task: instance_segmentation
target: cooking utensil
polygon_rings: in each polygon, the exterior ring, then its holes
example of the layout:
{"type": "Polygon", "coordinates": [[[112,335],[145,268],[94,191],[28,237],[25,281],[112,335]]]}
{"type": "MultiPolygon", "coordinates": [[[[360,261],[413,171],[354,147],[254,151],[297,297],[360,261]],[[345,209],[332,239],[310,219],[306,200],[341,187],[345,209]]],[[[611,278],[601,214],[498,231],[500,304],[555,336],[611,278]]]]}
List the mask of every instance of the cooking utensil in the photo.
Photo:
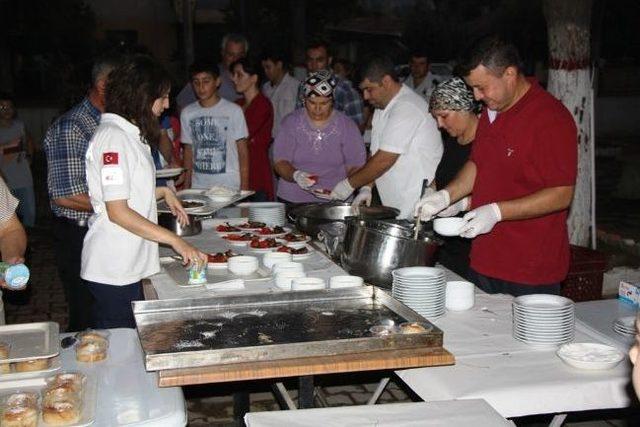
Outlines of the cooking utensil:
{"type": "MultiPolygon", "coordinates": [[[[422,228],[421,213],[421,208],[419,208],[417,214],[417,216],[415,220],[414,235],[413,236],[414,240],[417,240],[421,229],[422,228]]],[[[420,196],[420,200],[423,197],[429,185],[428,179],[424,179],[422,185],[421,193],[420,196]]]]}
{"type": "Polygon", "coordinates": [[[180,237],[192,236],[201,233],[202,229],[201,221],[202,217],[191,214],[187,214],[190,223],[184,225],[180,224],[177,218],[170,213],[160,212],[158,215],[158,224],[163,227],[173,232],[180,237]]]}
{"type": "Polygon", "coordinates": [[[433,237],[433,232],[422,232],[416,241],[413,237],[412,223],[405,225],[401,222],[396,222],[381,220],[370,220],[353,217],[348,218],[341,257],[342,266],[349,274],[361,276],[366,282],[386,288],[390,288],[392,281],[391,273],[394,269],[411,266],[431,266],[435,263],[434,255],[441,242],[433,237]]]}
{"type": "Polygon", "coordinates": [[[299,230],[315,238],[320,230],[319,226],[325,224],[340,222],[344,223],[345,219],[350,216],[356,216],[365,219],[393,219],[399,214],[399,210],[393,208],[382,206],[377,206],[369,207],[365,206],[353,207],[350,203],[338,202],[331,202],[329,203],[317,203],[302,205],[293,209],[289,214],[289,219],[294,222],[299,230]]]}

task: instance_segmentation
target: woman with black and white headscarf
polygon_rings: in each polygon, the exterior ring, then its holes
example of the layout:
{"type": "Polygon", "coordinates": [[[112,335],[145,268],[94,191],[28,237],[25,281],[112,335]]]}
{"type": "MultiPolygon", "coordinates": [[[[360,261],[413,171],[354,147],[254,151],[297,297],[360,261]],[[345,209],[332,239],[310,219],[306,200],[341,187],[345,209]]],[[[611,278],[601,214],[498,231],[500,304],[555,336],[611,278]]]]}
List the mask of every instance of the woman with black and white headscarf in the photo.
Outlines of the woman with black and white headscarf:
{"type": "MultiPolygon", "coordinates": [[[[439,128],[445,130],[448,135],[443,136],[443,142],[444,150],[442,159],[436,171],[435,185],[438,190],[445,187],[452,180],[468,159],[478,123],[478,114],[480,110],[480,104],[474,99],[472,91],[461,78],[455,77],[439,84],[432,93],[429,104],[429,110],[437,122],[439,128]]],[[[445,238],[446,242],[439,252],[439,262],[462,276],[466,276],[469,263],[470,240],[458,237],[445,238]]],[[[467,197],[441,212],[438,216],[452,216],[467,209],[471,200],[467,197]]]]}

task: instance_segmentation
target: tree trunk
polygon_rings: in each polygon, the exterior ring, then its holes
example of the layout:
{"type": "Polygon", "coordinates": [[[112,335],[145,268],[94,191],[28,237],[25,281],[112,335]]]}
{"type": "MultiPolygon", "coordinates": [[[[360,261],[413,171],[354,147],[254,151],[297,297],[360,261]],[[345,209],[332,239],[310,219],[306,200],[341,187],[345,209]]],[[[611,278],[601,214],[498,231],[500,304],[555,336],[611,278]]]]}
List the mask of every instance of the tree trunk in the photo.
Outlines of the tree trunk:
{"type": "Polygon", "coordinates": [[[582,246],[588,246],[590,234],[597,230],[590,230],[592,216],[591,205],[593,201],[591,195],[591,185],[593,178],[592,151],[591,116],[592,93],[591,89],[590,34],[592,0],[543,0],[544,13],[547,23],[549,50],[549,69],[548,90],[564,104],[573,116],[578,130],[578,172],[575,193],[568,221],[570,243],[582,246]]]}

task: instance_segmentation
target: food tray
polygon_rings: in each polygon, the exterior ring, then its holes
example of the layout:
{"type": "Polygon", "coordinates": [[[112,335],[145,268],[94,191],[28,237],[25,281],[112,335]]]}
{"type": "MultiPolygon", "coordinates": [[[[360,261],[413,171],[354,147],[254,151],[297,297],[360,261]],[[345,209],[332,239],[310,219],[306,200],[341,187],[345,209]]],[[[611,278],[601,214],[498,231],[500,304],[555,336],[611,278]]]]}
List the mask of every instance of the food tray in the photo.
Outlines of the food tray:
{"type": "Polygon", "coordinates": [[[35,371],[20,372],[0,373],[0,382],[5,381],[10,381],[19,380],[52,375],[61,368],[61,363],[58,355],[52,358],[49,367],[43,370],[35,371]]]}
{"type": "MultiPolygon", "coordinates": [[[[82,373],[86,376],[86,380],[83,386],[83,392],[81,397],[82,403],[82,410],[80,419],[77,423],[68,425],[68,427],[82,427],[92,425],[95,420],[97,388],[96,379],[85,372],[82,373]]],[[[40,394],[46,385],[46,381],[47,376],[36,378],[12,381],[10,382],[0,382],[0,395],[3,397],[19,391],[24,392],[35,392],[40,394]]],[[[41,413],[41,406],[39,412],[40,414],[38,423],[38,427],[49,427],[53,424],[44,423],[41,413]]]]}
{"type": "Polygon", "coordinates": [[[370,327],[390,319],[397,324],[405,322],[421,322],[431,325],[428,321],[378,288],[368,286],[356,288],[332,289],[190,299],[134,301],[134,314],[145,358],[146,370],[151,371],[222,364],[287,359],[303,357],[327,356],[383,350],[432,347],[442,348],[442,331],[435,327],[422,333],[375,336],[369,331],[370,327]]]}
{"type": "Polygon", "coordinates": [[[201,287],[207,284],[213,284],[226,281],[238,279],[242,279],[246,282],[264,281],[272,279],[272,273],[260,264],[257,271],[248,275],[237,275],[228,270],[228,268],[206,268],[206,283],[200,284],[188,284],[189,275],[188,270],[180,261],[175,260],[170,257],[163,257],[161,260],[162,265],[168,275],[175,281],[176,285],[183,288],[192,287],[201,287]]]}
{"type": "MultiPolygon", "coordinates": [[[[189,209],[188,213],[192,215],[201,216],[208,216],[223,208],[233,204],[254,194],[254,191],[242,191],[236,194],[229,200],[222,202],[215,202],[210,199],[204,194],[207,190],[197,190],[184,190],[177,193],[179,197],[191,198],[201,200],[206,204],[203,207],[195,209],[189,209]]],[[[172,213],[164,200],[160,200],[157,205],[157,209],[158,213],[172,213]]]]}
{"type": "Polygon", "coordinates": [[[0,326],[0,341],[10,344],[9,358],[1,360],[7,363],[23,361],[32,359],[49,358],[58,355],[60,351],[59,326],[58,323],[52,322],[37,322],[33,323],[6,325],[0,326]]]}

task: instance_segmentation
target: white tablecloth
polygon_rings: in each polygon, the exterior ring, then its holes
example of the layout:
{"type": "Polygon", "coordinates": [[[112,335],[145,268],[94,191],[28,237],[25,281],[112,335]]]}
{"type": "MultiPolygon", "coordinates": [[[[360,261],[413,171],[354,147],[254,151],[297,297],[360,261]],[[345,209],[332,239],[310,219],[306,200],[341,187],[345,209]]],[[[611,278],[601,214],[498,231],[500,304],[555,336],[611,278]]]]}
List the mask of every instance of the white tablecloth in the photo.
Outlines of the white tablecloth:
{"type": "MultiPolygon", "coordinates": [[[[614,369],[606,371],[585,371],[570,367],[562,362],[555,354],[555,348],[536,348],[517,341],[511,337],[511,296],[478,294],[474,309],[465,312],[449,313],[434,323],[444,331],[444,347],[456,356],[455,366],[414,369],[396,372],[424,401],[483,398],[504,417],[509,417],[548,413],[560,413],[585,410],[626,407],[636,398],[627,394],[630,380],[630,364],[626,359],[614,369]]],[[[616,341],[600,333],[579,319],[576,323],[576,342],[603,342],[616,345],[616,341]]],[[[626,346],[618,345],[621,350],[626,350],[626,346]]]]}
{"type": "Polygon", "coordinates": [[[357,406],[311,409],[288,411],[256,412],[247,414],[245,418],[246,427],[283,427],[321,426],[328,427],[359,426],[420,427],[438,426],[447,427],[488,427],[509,426],[513,425],[502,417],[483,400],[457,400],[453,401],[387,404],[372,406],[357,406]]]}
{"type": "Polygon", "coordinates": [[[126,426],[141,426],[170,427],[185,426],[187,422],[186,408],[182,389],[178,387],[161,389],[157,385],[157,374],[145,372],[140,342],[134,329],[111,329],[108,358],[104,361],[96,363],[78,363],[75,359],[75,351],[73,347],[61,350],[62,370],[79,370],[97,379],[97,397],[96,420],[93,425],[97,427],[126,426]]]}
{"type": "MultiPolygon", "coordinates": [[[[277,287],[273,279],[263,281],[247,282],[244,290],[224,291],[217,291],[207,290],[204,286],[192,287],[180,287],[164,270],[150,278],[158,294],[158,299],[168,299],[193,298],[217,295],[228,295],[242,293],[258,293],[279,292],[283,291],[277,287]]],[[[184,238],[189,242],[204,252],[210,253],[223,252],[230,249],[237,253],[252,255],[258,257],[261,263],[264,254],[252,252],[247,247],[239,247],[230,245],[216,233],[213,230],[213,221],[203,221],[203,232],[199,235],[184,238]]],[[[328,280],[332,276],[348,274],[341,268],[321,253],[315,250],[308,259],[298,261],[304,264],[305,271],[309,277],[318,277],[328,280]]],[[[167,248],[161,248],[161,256],[167,256],[175,254],[172,250],[167,248]]]]}

